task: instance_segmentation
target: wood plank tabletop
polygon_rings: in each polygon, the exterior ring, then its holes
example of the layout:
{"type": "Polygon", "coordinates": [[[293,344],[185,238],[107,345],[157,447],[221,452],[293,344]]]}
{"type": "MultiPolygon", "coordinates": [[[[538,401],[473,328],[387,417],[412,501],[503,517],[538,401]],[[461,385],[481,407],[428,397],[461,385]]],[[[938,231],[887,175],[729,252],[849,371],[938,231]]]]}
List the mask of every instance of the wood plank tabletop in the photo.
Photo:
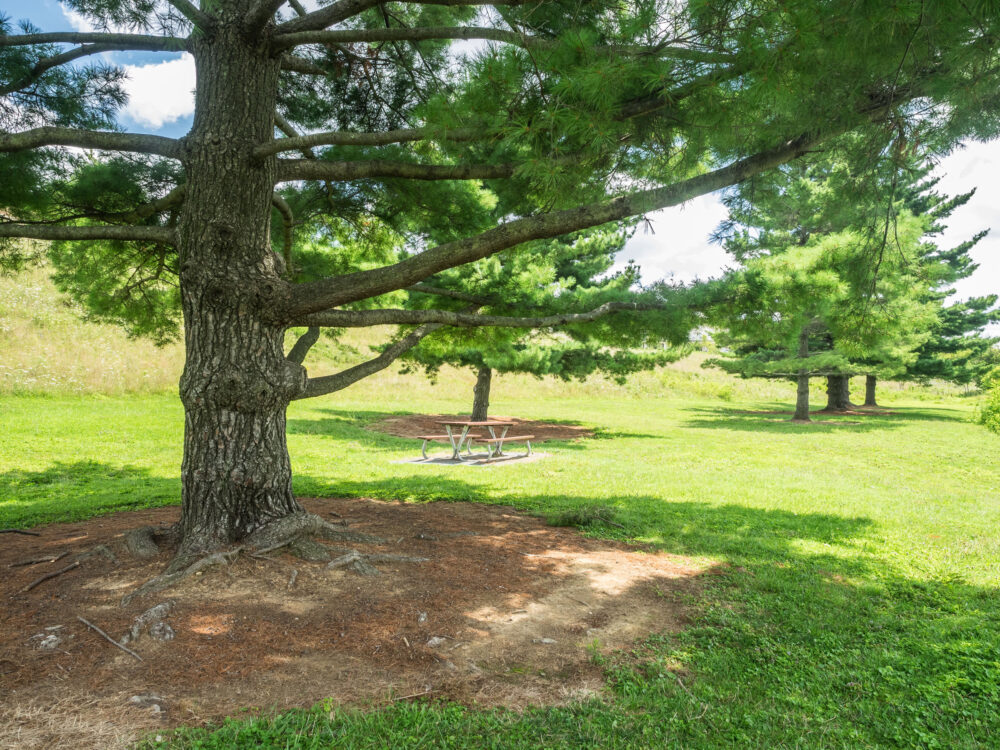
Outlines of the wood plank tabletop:
{"type": "Polygon", "coordinates": [[[437,424],[452,426],[513,426],[516,422],[506,421],[494,421],[492,420],[484,421],[454,420],[438,421],[437,424]]]}

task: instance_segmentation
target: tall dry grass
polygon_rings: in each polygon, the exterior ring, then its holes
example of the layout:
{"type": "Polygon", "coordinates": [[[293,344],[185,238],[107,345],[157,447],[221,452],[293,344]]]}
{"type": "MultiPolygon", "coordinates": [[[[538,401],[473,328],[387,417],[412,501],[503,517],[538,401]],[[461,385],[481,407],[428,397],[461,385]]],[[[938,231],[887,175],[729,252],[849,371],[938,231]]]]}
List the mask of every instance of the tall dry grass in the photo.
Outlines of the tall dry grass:
{"type": "MultiPolygon", "coordinates": [[[[180,342],[158,347],[148,341],[131,339],[117,326],[84,321],[82,310],[55,289],[45,265],[24,271],[15,277],[0,277],[0,394],[57,394],[76,393],[113,394],[175,392],[183,366],[183,349],[180,342]]],[[[711,354],[699,351],[679,362],[650,372],[634,375],[623,385],[597,374],[581,382],[510,374],[498,375],[494,381],[494,397],[507,399],[628,397],[738,401],[792,401],[795,387],[787,382],[740,378],[700,366],[711,354]]],[[[401,365],[395,365],[351,387],[358,396],[376,398],[387,390],[405,389],[416,396],[471,398],[475,375],[471,371],[444,367],[433,381],[418,372],[401,374],[401,365]]],[[[324,336],[311,352],[306,364],[312,374],[328,374],[374,356],[376,346],[390,338],[393,328],[351,329],[335,340],[324,336]]],[[[956,395],[960,390],[948,385],[918,386],[912,384],[886,383],[879,397],[940,398],[956,395]]],[[[823,397],[823,379],[814,380],[813,397],[818,404],[823,397]]]]}

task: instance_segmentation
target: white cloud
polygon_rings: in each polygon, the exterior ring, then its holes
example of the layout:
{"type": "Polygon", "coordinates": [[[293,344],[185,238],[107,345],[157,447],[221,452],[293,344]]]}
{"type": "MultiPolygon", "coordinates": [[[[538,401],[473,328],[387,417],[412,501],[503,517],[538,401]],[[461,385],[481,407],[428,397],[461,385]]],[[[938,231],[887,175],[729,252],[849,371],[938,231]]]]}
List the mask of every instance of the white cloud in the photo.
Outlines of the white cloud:
{"type": "MultiPolygon", "coordinates": [[[[980,266],[970,277],[956,283],[956,298],[1000,293],[1000,209],[1000,140],[987,143],[971,143],[942,160],[936,172],[944,177],[936,188],[941,194],[954,195],[977,189],[969,203],[955,211],[948,221],[948,229],[937,241],[941,247],[952,247],[968,239],[979,231],[992,227],[991,233],[970,252],[980,266]]],[[[726,215],[725,208],[715,195],[698,197],[680,207],[649,213],[656,234],[644,233],[641,227],[619,255],[619,268],[629,259],[634,259],[640,266],[644,283],[672,275],[682,281],[718,275],[731,261],[719,245],[709,244],[708,237],[726,215]]]]}
{"type": "Polygon", "coordinates": [[[140,66],[129,65],[124,67],[128,77],[125,88],[129,96],[129,101],[124,113],[138,123],[156,130],[168,124],[194,113],[194,92],[196,76],[194,58],[188,54],[183,54],[180,58],[160,63],[140,66]]]}
{"type": "MultiPolygon", "coordinates": [[[[104,29],[97,27],[83,15],[60,2],[59,4],[62,13],[74,30],[81,32],[88,32],[103,31],[104,29]]],[[[118,26],[113,24],[108,27],[108,31],[116,33],[127,33],[134,30],[126,26],[118,26]]]]}
{"type": "Polygon", "coordinates": [[[90,32],[95,31],[95,27],[82,15],[76,11],[66,7],[63,3],[60,3],[60,8],[63,14],[73,29],[79,32],[90,32]]]}
{"type": "Polygon", "coordinates": [[[997,207],[1000,196],[1000,140],[987,143],[970,143],[943,160],[935,172],[942,177],[936,188],[939,192],[950,195],[962,194],[976,187],[976,193],[966,205],[957,209],[947,221],[948,229],[937,243],[943,247],[952,247],[968,239],[979,231],[991,229],[990,233],[969,253],[980,266],[970,277],[956,284],[956,295],[960,298],[1000,293],[1000,211],[997,207]]]}
{"type": "Polygon", "coordinates": [[[641,226],[619,255],[620,267],[628,260],[633,260],[640,266],[644,283],[670,277],[682,282],[719,275],[730,260],[721,247],[708,241],[709,235],[726,216],[726,209],[716,195],[705,195],[678,206],[647,214],[652,232],[641,226]]]}

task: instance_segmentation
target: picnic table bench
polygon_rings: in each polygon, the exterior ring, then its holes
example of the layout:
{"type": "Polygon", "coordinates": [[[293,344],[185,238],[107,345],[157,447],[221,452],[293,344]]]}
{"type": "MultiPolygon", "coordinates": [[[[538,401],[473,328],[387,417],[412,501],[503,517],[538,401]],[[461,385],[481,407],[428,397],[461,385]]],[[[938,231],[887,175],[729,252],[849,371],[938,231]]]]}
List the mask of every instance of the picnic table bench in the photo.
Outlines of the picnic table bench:
{"type": "Polygon", "coordinates": [[[476,442],[481,442],[491,445],[490,452],[490,457],[493,458],[502,455],[502,447],[504,443],[525,441],[527,451],[525,455],[530,457],[532,448],[530,441],[536,437],[533,435],[519,435],[517,436],[507,436],[500,438],[475,438],[476,442]]]}
{"type": "Polygon", "coordinates": [[[503,455],[502,447],[505,442],[524,441],[527,447],[526,455],[530,455],[531,449],[530,441],[535,436],[508,436],[507,433],[514,422],[498,420],[475,421],[467,420],[448,420],[439,422],[445,429],[453,450],[452,459],[462,461],[461,452],[463,445],[471,458],[471,445],[473,441],[485,443],[488,447],[488,460],[503,455]],[[479,435],[469,435],[472,427],[484,427],[489,433],[489,438],[485,438],[479,435]],[[454,428],[461,428],[460,433],[456,436],[454,428]],[[496,435],[499,428],[500,434],[496,435]]]}
{"type": "MultiPolygon", "coordinates": [[[[428,456],[426,450],[428,442],[435,440],[447,440],[453,443],[453,437],[449,434],[444,434],[442,435],[418,435],[417,438],[423,441],[421,449],[423,458],[428,460],[428,456]]],[[[474,439],[480,438],[480,435],[467,435],[467,453],[471,455],[471,444],[474,439]]]]}

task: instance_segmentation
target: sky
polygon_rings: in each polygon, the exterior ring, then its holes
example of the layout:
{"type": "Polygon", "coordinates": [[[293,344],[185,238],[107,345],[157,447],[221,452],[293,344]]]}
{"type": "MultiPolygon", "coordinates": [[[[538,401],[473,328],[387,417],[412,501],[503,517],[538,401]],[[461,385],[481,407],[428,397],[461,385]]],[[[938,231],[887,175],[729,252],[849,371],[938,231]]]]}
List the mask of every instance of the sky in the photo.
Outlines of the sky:
{"type": "MultiPolygon", "coordinates": [[[[957,283],[955,299],[1000,292],[1000,141],[967,144],[939,162],[936,170],[942,177],[937,190],[950,196],[976,188],[976,195],[949,218],[948,228],[938,243],[945,248],[956,245],[982,230],[995,227],[971,252],[979,267],[970,277],[957,283]]],[[[717,194],[701,196],[680,206],[648,214],[649,224],[639,229],[618,258],[622,266],[631,259],[640,266],[645,283],[668,277],[683,282],[717,275],[728,265],[725,252],[707,239],[726,214],[717,194]]],[[[180,137],[190,129],[194,104],[194,63],[188,54],[135,52],[131,53],[108,53],[109,60],[127,66],[129,102],[120,123],[129,131],[180,137]]],[[[87,22],[56,0],[0,0],[0,12],[16,20],[27,18],[44,31],[88,30],[87,22]]],[[[306,6],[315,6],[315,0],[306,0],[306,6]]]]}

